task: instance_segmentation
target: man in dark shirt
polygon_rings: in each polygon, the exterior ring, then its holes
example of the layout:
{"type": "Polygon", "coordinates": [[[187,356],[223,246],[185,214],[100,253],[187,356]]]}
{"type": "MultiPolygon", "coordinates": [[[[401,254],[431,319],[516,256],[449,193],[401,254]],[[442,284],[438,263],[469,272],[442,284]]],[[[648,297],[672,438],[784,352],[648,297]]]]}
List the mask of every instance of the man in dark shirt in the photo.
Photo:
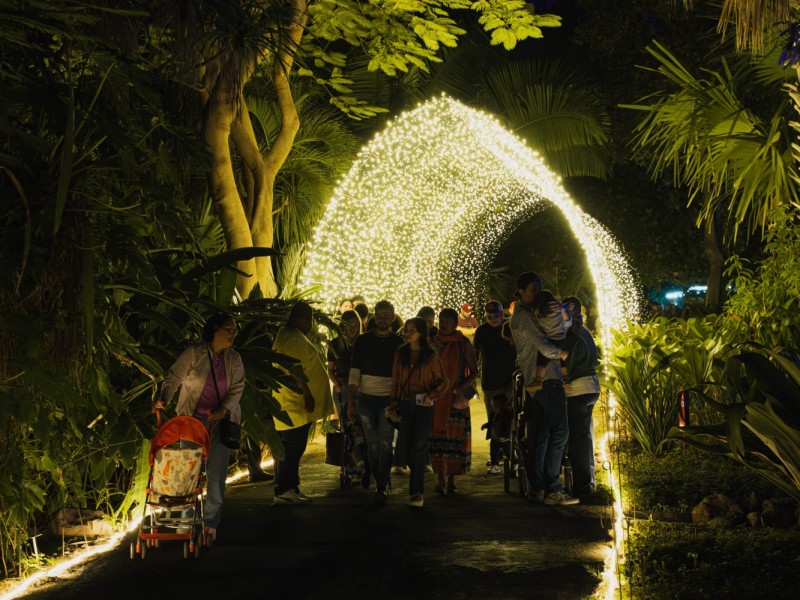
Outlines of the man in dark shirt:
{"type": "Polygon", "coordinates": [[[357,402],[348,404],[348,418],[352,420],[355,416],[356,408],[360,416],[368,449],[368,458],[371,471],[376,480],[375,504],[381,506],[385,504],[388,494],[390,471],[392,463],[392,445],[394,429],[386,414],[390,396],[394,355],[397,348],[403,343],[403,339],[392,331],[391,327],[395,317],[394,307],[390,302],[383,300],[376,304],[374,314],[375,328],[358,337],[354,342],[349,380],[350,398],[355,398],[357,402]]]}
{"type": "MultiPolygon", "coordinates": [[[[513,374],[516,368],[516,351],[513,345],[508,327],[503,321],[503,308],[502,303],[496,300],[491,300],[485,304],[484,310],[487,321],[479,326],[475,332],[474,343],[475,350],[479,357],[479,362],[481,370],[481,386],[488,419],[492,414],[492,398],[502,393],[508,398],[512,398],[513,388],[513,374]]],[[[500,473],[498,458],[499,454],[499,448],[493,447],[498,444],[494,440],[490,442],[490,456],[488,473],[493,474],[500,473]]]]}

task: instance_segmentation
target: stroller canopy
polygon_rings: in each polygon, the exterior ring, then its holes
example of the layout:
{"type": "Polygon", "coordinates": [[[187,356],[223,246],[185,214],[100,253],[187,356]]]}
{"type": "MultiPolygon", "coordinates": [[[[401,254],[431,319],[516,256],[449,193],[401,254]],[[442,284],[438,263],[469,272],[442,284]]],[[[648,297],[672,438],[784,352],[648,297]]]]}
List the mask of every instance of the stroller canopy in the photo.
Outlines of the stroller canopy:
{"type": "Polygon", "coordinates": [[[210,439],[208,431],[202,422],[190,416],[178,416],[170,419],[160,426],[151,441],[149,460],[152,466],[155,454],[160,449],[182,441],[197,444],[203,452],[203,459],[207,458],[210,447],[210,439]]]}

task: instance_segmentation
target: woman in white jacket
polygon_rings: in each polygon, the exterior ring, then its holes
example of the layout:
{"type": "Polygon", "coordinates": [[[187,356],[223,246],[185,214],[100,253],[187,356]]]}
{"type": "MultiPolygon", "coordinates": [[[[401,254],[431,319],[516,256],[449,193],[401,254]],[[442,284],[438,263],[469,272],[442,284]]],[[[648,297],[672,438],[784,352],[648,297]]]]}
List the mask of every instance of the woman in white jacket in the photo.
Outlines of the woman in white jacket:
{"type": "Polygon", "coordinates": [[[208,319],[203,330],[202,343],[191,346],[184,351],[170,368],[163,382],[159,399],[155,403],[155,409],[164,409],[180,387],[176,410],[178,416],[192,416],[203,422],[207,427],[211,436],[211,446],[206,465],[207,483],[207,495],[204,507],[204,524],[208,543],[215,541],[220,518],[230,457],[230,449],[221,443],[217,425],[221,419],[227,416],[238,424],[241,418],[240,401],[244,386],[244,368],[241,357],[232,347],[238,332],[235,317],[226,313],[217,313],[208,319]]]}

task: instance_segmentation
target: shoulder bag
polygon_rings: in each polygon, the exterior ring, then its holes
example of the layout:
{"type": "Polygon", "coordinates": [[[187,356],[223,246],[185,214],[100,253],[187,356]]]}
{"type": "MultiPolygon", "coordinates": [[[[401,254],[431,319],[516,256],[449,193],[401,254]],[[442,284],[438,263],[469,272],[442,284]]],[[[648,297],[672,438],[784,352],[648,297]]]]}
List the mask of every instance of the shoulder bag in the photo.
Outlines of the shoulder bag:
{"type": "MultiPolygon", "coordinates": [[[[220,440],[223,445],[234,450],[239,450],[241,445],[241,426],[230,419],[230,415],[226,414],[218,423],[220,440]]],[[[214,382],[215,390],[221,406],[223,401],[220,396],[217,380],[210,351],[208,351],[211,372],[214,382]]]]}

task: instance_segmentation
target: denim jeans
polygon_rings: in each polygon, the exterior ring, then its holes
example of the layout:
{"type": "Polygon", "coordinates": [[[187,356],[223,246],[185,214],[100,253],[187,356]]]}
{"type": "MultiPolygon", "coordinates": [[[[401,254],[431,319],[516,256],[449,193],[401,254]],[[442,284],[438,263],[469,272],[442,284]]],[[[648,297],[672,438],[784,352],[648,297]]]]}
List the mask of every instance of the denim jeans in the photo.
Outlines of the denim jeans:
{"type": "Polygon", "coordinates": [[[510,441],[501,442],[490,438],[490,460],[492,466],[499,466],[501,457],[505,458],[507,457],[511,458],[510,441]]]}
{"type": "Polygon", "coordinates": [[[434,411],[433,407],[425,407],[416,405],[412,402],[400,402],[398,411],[401,418],[398,440],[398,446],[407,449],[406,456],[401,458],[410,467],[409,486],[409,495],[423,494],[424,489],[424,480],[428,458],[428,438],[433,421],[434,411]]]}
{"type": "Polygon", "coordinates": [[[292,429],[278,431],[279,435],[284,444],[285,454],[283,460],[277,460],[275,464],[275,496],[279,495],[288,491],[298,489],[300,481],[299,474],[300,461],[306,449],[311,423],[306,424],[292,429]]]}
{"type": "Polygon", "coordinates": [[[211,432],[211,445],[206,464],[206,498],[204,504],[203,518],[205,527],[217,529],[220,521],[231,451],[228,447],[221,443],[219,435],[219,427],[215,426],[211,432]]]}
{"type": "Polygon", "coordinates": [[[528,433],[531,437],[533,449],[531,460],[533,476],[531,482],[533,489],[542,490],[546,493],[564,491],[559,479],[563,455],[569,435],[567,408],[567,402],[562,382],[558,380],[544,380],[542,389],[536,392],[533,398],[535,424],[529,426],[528,433]]]}
{"type": "Polygon", "coordinates": [[[569,431],[568,451],[572,468],[574,493],[578,495],[589,493],[595,489],[595,468],[592,411],[599,397],[598,393],[592,393],[567,398],[569,431]]]}
{"type": "Polygon", "coordinates": [[[358,394],[356,404],[361,420],[368,451],[368,458],[372,475],[375,477],[378,491],[383,491],[388,487],[392,462],[392,443],[394,435],[394,427],[386,416],[386,411],[389,401],[389,397],[358,394]]]}

